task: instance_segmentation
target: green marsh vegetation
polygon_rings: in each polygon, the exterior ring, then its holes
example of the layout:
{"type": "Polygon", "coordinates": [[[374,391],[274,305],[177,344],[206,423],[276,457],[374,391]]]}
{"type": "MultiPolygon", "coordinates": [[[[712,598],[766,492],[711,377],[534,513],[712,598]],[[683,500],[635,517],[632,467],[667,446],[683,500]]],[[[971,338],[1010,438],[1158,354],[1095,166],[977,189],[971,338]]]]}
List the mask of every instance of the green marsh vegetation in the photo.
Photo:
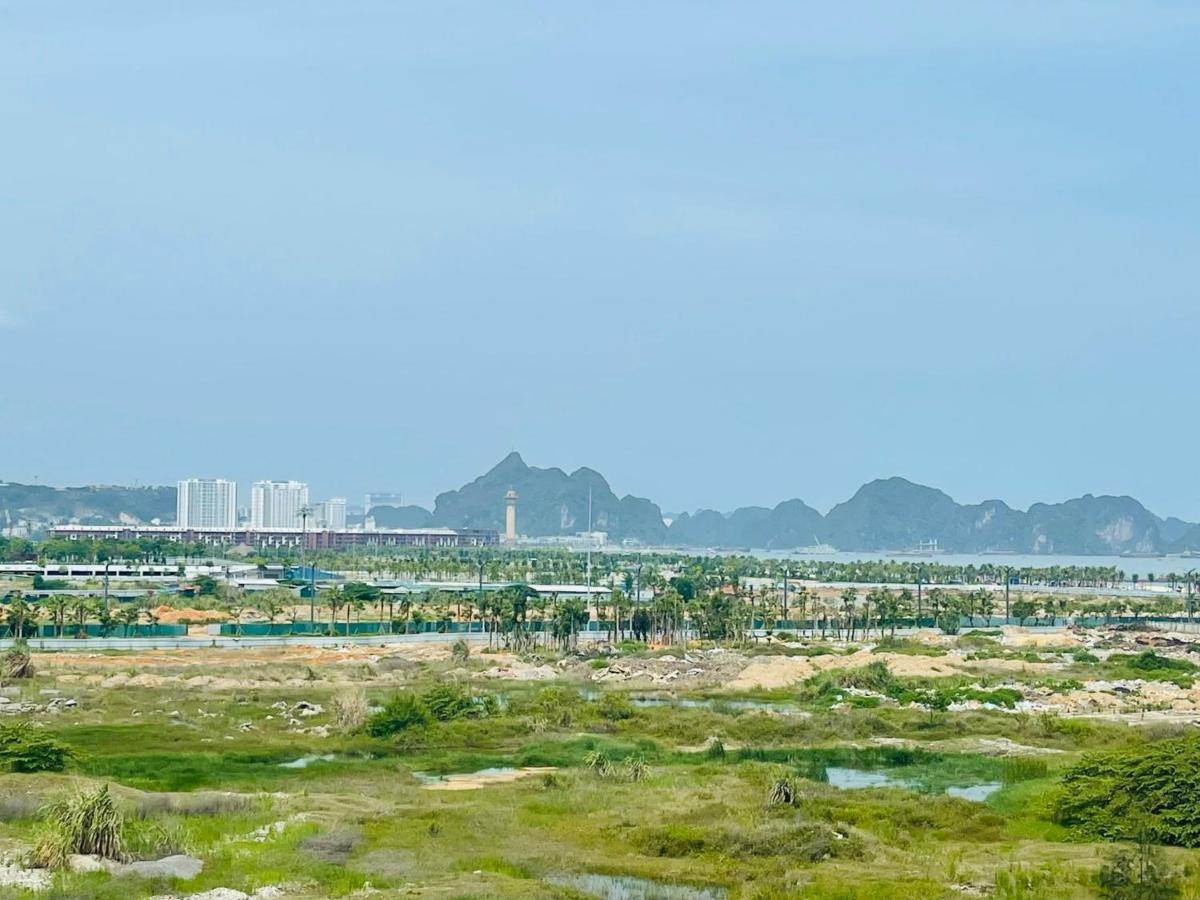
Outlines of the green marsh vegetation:
{"type": "MultiPolygon", "coordinates": [[[[122,858],[138,860],[185,852],[205,860],[201,875],[183,881],[62,872],[55,876],[59,896],[136,897],[228,887],[248,892],[267,884],[301,884],[298,896],[349,896],[368,882],[386,896],[563,897],[566,889],[552,879],[572,874],[620,875],[725,892],[732,897],[953,897],[967,884],[1000,897],[1084,897],[1101,895],[1101,873],[1112,883],[1137,876],[1118,854],[1138,837],[1111,825],[1123,817],[1120,788],[1136,774],[1163,769],[1186,748],[1177,730],[1007,711],[1005,689],[969,677],[901,678],[881,664],[824,672],[797,686],[750,692],[678,691],[698,705],[638,705],[635,693],[575,676],[545,683],[475,678],[487,654],[470,653],[463,675],[461,660],[400,666],[394,686],[358,680],[358,664],[295,666],[275,685],[224,688],[60,682],[42,665],[21,696],[49,687],[72,694],[80,703],[16,737],[15,746],[51,742],[62,758],[36,772],[0,765],[0,801],[0,842],[32,851],[65,817],[49,812],[107,789],[122,858]],[[552,770],[472,790],[432,790],[418,777],[550,766],[552,770]],[[900,703],[932,691],[963,699],[978,691],[1001,709],[929,712],[900,703]],[[886,774],[905,785],[840,789],[826,775],[831,767],[886,774]],[[852,688],[878,694],[897,703],[830,708],[852,688]],[[983,803],[947,795],[947,788],[999,784],[983,803]],[[323,707],[321,713],[288,722],[299,701],[323,707]],[[1026,750],[999,756],[985,745],[1001,738],[1026,750]],[[728,702],[754,699],[762,708],[728,702]]],[[[1153,830],[1153,843],[1171,844],[1160,861],[1182,892],[1197,889],[1189,842],[1153,830]]],[[[1178,805],[1189,786],[1175,793],[1151,773],[1137,792],[1151,808],[1178,805]]],[[[112,672],[137,674],[118,654],[107,662],[112,672]]],[[[204,672],[199,663],[178,667],[182,678],[204,672]]],[[[1160,814],[1167,827],[1192,828],[1160,814]]]]}

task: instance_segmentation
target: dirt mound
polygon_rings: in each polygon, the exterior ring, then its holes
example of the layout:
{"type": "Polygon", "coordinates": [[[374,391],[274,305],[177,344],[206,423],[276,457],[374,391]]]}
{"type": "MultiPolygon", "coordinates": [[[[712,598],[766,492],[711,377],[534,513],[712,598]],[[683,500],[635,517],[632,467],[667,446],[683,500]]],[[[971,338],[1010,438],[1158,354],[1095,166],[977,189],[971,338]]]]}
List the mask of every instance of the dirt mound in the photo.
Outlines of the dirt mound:
{"type": "Polygon", "coordinates": [[[781,656],[756,658],[725,686],[732,690],[770,689],[789,686],[801,682],[816,673],[836,669],[858,669],[875,662],[885,662],[893,675],[904,677],[945,677],[962,672],[961,664],[948,658],[889,653],[875,653],[865,650],[860,650],[848,655],[829,654],[811,657],[791,657],[781,656]]]}
{"type": "Polygon", "coordinates": [[[1004,625],[1002,629],[1001,643],[1008,647],[1050,648],[1059,647],[1073,647],[1081,645],[1080,637],[1064,629],[1060,629],[1036,632],[1018,626],[1004,625]]]}
{"type": "Polygon", "coordinates": [[[184,622],[198,622],[208,620],[225,622],[230,618],[227,613],[217,610],[201,610],[187,607],[177,608],[166,605],[161,605],[152,611],[160,624],[180,624],[184,622]]]}

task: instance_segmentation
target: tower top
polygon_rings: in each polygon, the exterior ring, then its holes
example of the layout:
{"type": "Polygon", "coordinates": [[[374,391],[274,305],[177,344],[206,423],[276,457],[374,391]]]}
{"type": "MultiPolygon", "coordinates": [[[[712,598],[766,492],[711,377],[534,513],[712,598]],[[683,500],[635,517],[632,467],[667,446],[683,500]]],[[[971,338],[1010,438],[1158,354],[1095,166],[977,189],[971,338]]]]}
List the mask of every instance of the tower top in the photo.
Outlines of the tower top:
{"type": "Polygon", "coordinates": [[[511,501],[518,499],[518,495],[516,491],[511,489],[505,494],[505,499],[511,501]]]}

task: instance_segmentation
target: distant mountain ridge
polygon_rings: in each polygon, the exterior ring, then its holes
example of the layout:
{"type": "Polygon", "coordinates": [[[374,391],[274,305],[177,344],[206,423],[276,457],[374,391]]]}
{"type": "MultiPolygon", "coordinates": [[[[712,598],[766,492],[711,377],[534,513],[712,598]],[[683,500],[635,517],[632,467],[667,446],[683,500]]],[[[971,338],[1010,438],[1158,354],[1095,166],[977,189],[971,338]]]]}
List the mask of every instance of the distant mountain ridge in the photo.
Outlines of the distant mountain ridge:
{"type": "Polygon", "coordinates": [[[129,487],[105,485],[59,488],[42,485],[26,485],[14,483],[0,483],[0,529],[6,527],[10,521],[25,518],[41,522],[72,520],[88,523],[148,522],[154,519],[172,521],[176,512],[176,489],[172,487],[129,487]]]}
{"type": "Polygon", "coordinates": [[[1177,519],[1160,519],[1132,497],[1088,496],[1053,504],[1039,503],[1022,512],[997,499],[963,506],[942,491],[897,477],[873,480],[825,515],[795,498],[773,507],[744,507],[727,514],[707,509],[675,516],[668,528],[659,507],[648,499],[626,496],[618,498],[604,478],[592,469],[582,468],[569,475],[559,469],[529,467],[515,451],[486,473],[462,488],[438,495],[430,521],[435,525],[504,529],[504,494],[510,489],[518,491],[518,531],[536,537],[572,535],[586,530],[588,493],[591,488],[593,530],[607,532],[612,540],[632,539],[650,545],[760,549],[788,549],[822,544],[849,551],[906,551],[935,540],[942,551],[1077,555],[1116,555],[1200,550],[1200,527],[1177,519]]]}
{"type": "MultiPolygon", "coordinates": [[[[533,537],[571,536],[587,530],[590,521],[592,530],[607,532],[611,539],[655,546],[781,549],[826,545],[848,551],[902,551],[935,541],[942,551],[969,553],[1000,552],[1029,554],[1090,555],[1145,554],[1200,551],[1200,524],[1157,517],[1131,496],[1085,496],[1059,503],[1037,503],[1024,512],[996,499],[963,506],[940,490],[896,477],[873,480],[824,515],[798,499],[786,500],[774,507],[746,506],[727,514],[707,509],[677,515],[668,526],[658,505],[645,498],[617,495],[599,472],[582,467],[569,474],[558,468],[531,467],[514,451],[487,472],[458,489],[438,494],[433,511],[418,506],[374,507],[370,514],[380,528],[465,527],[504,530],[504,495],[511,489],[518,493],[518,532],[533,537]]],[[[174,487],[132,488],[105,486],[61,489],[0,483],[0,527],[22,516],[43,521],[128,522],[171,521],[175,506],[174,487]]]]}

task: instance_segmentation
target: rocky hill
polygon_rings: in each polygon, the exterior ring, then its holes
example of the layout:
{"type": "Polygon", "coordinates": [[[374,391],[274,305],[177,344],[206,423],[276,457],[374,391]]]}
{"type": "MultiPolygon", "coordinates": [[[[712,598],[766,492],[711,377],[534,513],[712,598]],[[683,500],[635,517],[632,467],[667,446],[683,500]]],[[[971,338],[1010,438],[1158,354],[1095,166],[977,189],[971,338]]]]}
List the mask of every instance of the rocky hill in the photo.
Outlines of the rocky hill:
{"type": "Polygon", "coordinates": [[[2,483],[0,487],[0,527],[22,520],[38,523],[45,523],[77,520],[86,523],[145,523],[157,518],[168,522],[173,520],[176,512],[176,489],[172,487],[155,487],[133,488],[117,486],[96,486],[57,488],[41,485],[2,483]]]}
{"type": "Polygon", "coordinates": [[[544,469],[528,466],[517,452],[513,452],[485,474],[459,489],[437,495],[432,518],[434,525],[504,529],[505,495],[511,488],[519,494],[519,529],[522,534],[538,536],[572,535],[588,530],[589,488],[591,493],[591,530],[607,532],[616,539],[630,538],[649,544],[662,544],[667,532],[659,507],[647,500],[630,496],[618,498],[602,475],[589,468],[580,468],[569,475],[559,468],[544,469]]]}
{"type": "MultiPolygon", "coordinates": [[[[571,536],[587,530],[590,490],[592,530],[607,532],[613,541],[633,540],[646,545],[740,549],[788,549],[822,544],[849,551],[909,550],[936,540],[940,550],[969,553],[992,552],[1070,555],[1110,555],[1200,551],[1200,526],[1173,518],[1158,518],[1133,497],[1089,495],[1059,503],[1039,503],[1022,512],[997,499],[964,506],[940,490],[896,477],[872,481],[824,515],[796,498],[771,507],[749,506],[725,513],[707,509],[675,516],[668,528],[658,505],[645,498],[617,495],[602,474],[584,467],[569,474],[558,468],[530,467],[515,451],[470,483],[437,496],[433,511],[418,506],[376,507],[371,513],[380,528],[468,527],[504,530],[505,494],[511,489],[519,493],[518,531],[534,537],[571,536]]],[[[174,513],[174,488],[89,487],[60,489],[0,483],[0,528],[9,520],[105,522],[171,520],[174,513]]]]}

